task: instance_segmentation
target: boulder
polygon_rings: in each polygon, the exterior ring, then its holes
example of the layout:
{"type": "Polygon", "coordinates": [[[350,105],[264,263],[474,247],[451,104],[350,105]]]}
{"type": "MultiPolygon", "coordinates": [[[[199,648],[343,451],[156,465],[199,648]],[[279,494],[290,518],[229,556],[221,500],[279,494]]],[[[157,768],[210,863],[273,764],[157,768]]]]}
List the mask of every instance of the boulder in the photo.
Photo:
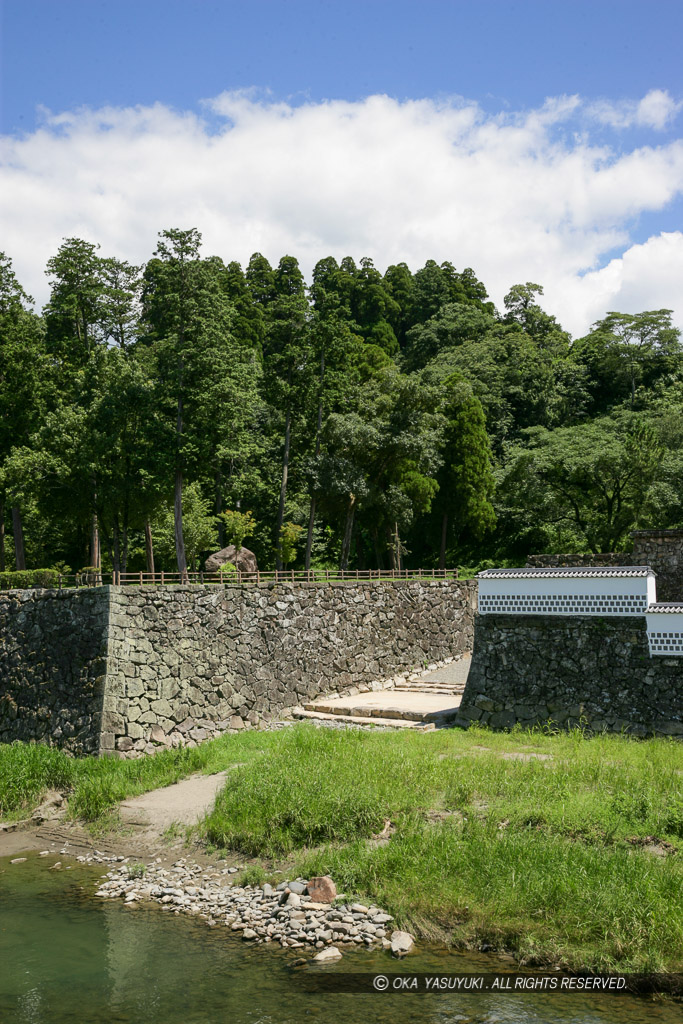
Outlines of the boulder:
{"type": "MultiPolygon", "coordinates": [[[[218,572],[221,566],[231,562],[240,572],[256,572],[258,568],[256,557],[253,552],[242,546],[238,551],[234,545],[230,545],[209,556],[204,565],[205,571],[213,573],[218,572]]],[[[226,573],[226,579],[230,578],[226,573]]]]}
{"type": "Polygon", "coordinates": [[[401,957],[412,951],[414,944],[414,939],[410,934],[404,931],[396,930],[392,933],[390,943],[392,954],[395,956],[401,957]]]}
{"type": "Polygon", "coordinates": [[[318,876],[309,880],[307,888],[308,894],[314,902],[329,904],[333,902],[337,895],[337,890],[335,884],[330,876],[318,876]]]}

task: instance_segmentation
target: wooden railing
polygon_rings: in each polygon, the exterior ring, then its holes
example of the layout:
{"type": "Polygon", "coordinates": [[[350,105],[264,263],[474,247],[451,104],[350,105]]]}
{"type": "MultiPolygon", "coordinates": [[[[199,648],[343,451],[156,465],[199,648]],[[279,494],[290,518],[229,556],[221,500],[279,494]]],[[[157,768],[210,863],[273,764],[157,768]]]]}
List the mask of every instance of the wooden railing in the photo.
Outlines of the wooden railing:
{"type": "Polygon", "coordinates": [[[400,580],[441,580],[458,578],[458,569],[349,570],[324,570],[320,569],[300,570],[241,571],[236,569],[232,571],[218,572],[188,571],[184,577],[178,572],[139,572],[83,573],[58,576],[58,588],[93,587],[113,584],[119,586],[179,585],[184,584],[207,585],[259,584],[274,582],[307,583],[400,580]]]}

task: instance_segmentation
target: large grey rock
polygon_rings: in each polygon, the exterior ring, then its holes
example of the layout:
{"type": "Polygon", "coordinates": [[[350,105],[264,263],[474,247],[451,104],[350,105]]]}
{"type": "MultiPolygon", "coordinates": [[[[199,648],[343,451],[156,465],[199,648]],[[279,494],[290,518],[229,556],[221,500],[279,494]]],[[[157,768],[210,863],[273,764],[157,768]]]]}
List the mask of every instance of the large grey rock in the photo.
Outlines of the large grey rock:
{"type": "Polygon", "coordinates": [[[222,566],[228,563],[233,564],[240,572],[256,572],[258,568],[256,557],[253,552],[248,549],[243,547],[238,550],[234,545],[230,545],[209,556],[205,562],[205,571],[210,572],[218,572],[222,566]]]}
{"type": "Polygon", "coordinates": [[[404,931],[396,930],[391,934],[391,950],[393,955],[401,957],[410,952],[414,946],[414,939],[410,934],[404,931]]]}

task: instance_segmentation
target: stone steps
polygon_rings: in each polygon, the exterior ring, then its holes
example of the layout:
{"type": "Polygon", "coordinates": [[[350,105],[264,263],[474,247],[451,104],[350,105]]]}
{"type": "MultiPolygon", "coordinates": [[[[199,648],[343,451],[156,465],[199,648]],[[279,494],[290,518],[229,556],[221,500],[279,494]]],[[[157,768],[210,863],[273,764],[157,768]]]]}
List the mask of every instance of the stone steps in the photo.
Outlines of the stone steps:
{"type": "Polygon", "coordinates": [[[365,717],[371,721],[377,718],[415,722],[422,722],[429,721],[432,716],[430,712],[422,710],[407,709],[391,706],[389,701],[380,708],[369,708],[361,704],[357,706],[327,704],[323,701],[316,701],[315,703],[305,704],[304,709],[308,711],[353,718],[358,717],[365,717]]]}
{"type": "Polygon", "coordinates": [[[416,683],[412,684],[405,683],[403,684],[398,684],[393,688],[397,691],[406,692],[414,692],[443,695],[461,695],[464,691],[464,685],[460,686],[456,685],[451,686],[425,683],[425,684],[416,683]]]}
{"type": "Polygon", "coordinates": [[[410,729],[421,732],[431,731],[435,729],[434,722],[396,717],[364,716],[360,714],[344,714],[328,711],[312,710],[313,705],[308,705],[304,708],[293,709],[292,714],[294,718],[304,720],[315,720],[335,722],[343,722],[356,725],[380,726],[394,728],[410,729]]]}

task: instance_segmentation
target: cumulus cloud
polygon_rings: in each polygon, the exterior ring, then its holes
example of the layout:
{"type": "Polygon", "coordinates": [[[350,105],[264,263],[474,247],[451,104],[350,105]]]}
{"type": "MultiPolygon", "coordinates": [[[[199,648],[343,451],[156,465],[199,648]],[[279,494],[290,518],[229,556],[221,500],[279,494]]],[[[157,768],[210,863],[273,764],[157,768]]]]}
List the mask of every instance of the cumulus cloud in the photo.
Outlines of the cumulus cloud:
{"type": "MultiPolygon", "coordinates": [[[[0,179],[0,213],[5,247],[24,286],[42,303],[48,297],[43,268],[64,237],[78,236],[102,243],[102,252],[142,263],[153,253],[158,230],[172,226],[200,228],[206,253],[246,262],[255,250],[275,261],[285,253],[298,256],[306,275],[321,256],[371,256],[380,269],[402,260],[415,270],[429,258],[474,268],[499,306],[510,284],[531,279],[545,285],[546,305],[572,333],[580,333],[608,309],[675,307],[677,320],[683,327],[683,304],[679,287],[683,236],[676,232],[633,246],[629,227],[641,212],[663,209],[683,191],[683,140],[620,151],[592,139],[587,124],[607,121],[577,96],[550,99],[539,110],[490,115],[463,99],[398,101],[378,94],[357,102],[336,101],[290,105],[250,91],[225,93],[205,103],[202,115],[175,111],[163,105],[45,113],[38,130],[22,138],[6,137],[0,179]],[[582,130],[567,131],[577,119],[582,130]]],[[[635,106],[638,123],[660,128],[675,112],[667,93],[651,92],[635,106]]]]}
{"type": "Polygon", "coordinates": [[[616,103],[604,100],[589,105],[587,109],[588,114],[608,126],[621,129],[635,126],[649,128],[662,132],[675,118],[682,105],[681,102],[675,102],[666,90],[655,89],[648,92],[640,101],[624,100],[616,103]]]}

